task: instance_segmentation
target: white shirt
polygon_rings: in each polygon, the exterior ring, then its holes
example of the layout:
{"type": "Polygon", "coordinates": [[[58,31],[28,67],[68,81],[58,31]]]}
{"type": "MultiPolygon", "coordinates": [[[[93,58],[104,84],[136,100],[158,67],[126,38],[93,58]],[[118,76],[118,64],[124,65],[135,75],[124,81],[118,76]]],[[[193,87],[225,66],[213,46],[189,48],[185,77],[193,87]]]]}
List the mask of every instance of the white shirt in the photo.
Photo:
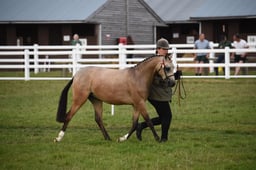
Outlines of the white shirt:
{"type": "MultiPolygon", "coordinates": [[[[245,40],[241,39],[240,39],[239,43],[238,41],[234,41],[233,44],[234,48],[237,49],[243,49],[247,48],[247,42],[245,40]]],[[[243,55],[246,53],[244,52],[236,52],[236,55],[243,55]]]]}

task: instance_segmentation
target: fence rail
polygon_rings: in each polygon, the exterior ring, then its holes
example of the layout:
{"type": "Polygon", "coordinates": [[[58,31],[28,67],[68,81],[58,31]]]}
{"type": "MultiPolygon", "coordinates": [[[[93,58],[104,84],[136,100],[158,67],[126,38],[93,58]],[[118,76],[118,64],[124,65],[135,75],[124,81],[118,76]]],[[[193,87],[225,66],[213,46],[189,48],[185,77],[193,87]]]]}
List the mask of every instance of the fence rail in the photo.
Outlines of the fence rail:
{"type": "MultiPolygon", "coordinates": [[[[24,70],[24,77],[0,77],[0,80],[66,80],[72,77],[37,77],[31,76],[31,70],[33,70],[36,75],[40,70],[63,69],[67,69],[71,70],[73,75],[76,73],[79,68],[89,66],[96,66],[121,69],[133,66],[137,63],[143,60],[146,56],[155,54],[155,45],[123,45],[121,44],[117,45],[93,46],[41,46],[37,45],[31,46],[0,46],[0,72],[4,70],[10,70],[15,69],[24,70]],[[127,58],[127,54],[133,54],[135,58],[127,58]],[[115,58],[108,58],[105,56],[115,56],[115,58]],[[95,58],[88,58],[93,55],[95,58]]],[[[169,53],[171,53],[174,64],[179,66],[179,68],[191,68],[200,67],[209,68],[212,72],[214,67],[221,67],[225,68],[225,75],[221,76],[208,75],[204,76],[194,76],[184,75],[183,78],[223,78],[227,79],[234,78],[256,78],[256,74],[238,75],[240,76],[231,75],[230,70],[231,68],[236,67],[256,68],[256,63],[244,63],[238,64],[230,62],[230,54],[236,52],[244,52],[251,54],[256,53],[256,48],[240,49],[232,49],[228,48],[222,49],[216,49],[213,47],[217,47],[217,44],[211,44],[212,48],[203,50],[193,49],[193,44],[176,44],[174,45],[170,45],[169,53]],[[193,57],[178,57],[181,53],[182,55],[189,54],[191,55],[195,53],[209,53],[210,58],[210,62],[205,64],[197,64],[193,62],[193,57]],[[225,53],[225,63],[214,63],[214,58],[217,53],[225,53]]],[[[249,45],[255,48],[255,45],[249,45]]]]}

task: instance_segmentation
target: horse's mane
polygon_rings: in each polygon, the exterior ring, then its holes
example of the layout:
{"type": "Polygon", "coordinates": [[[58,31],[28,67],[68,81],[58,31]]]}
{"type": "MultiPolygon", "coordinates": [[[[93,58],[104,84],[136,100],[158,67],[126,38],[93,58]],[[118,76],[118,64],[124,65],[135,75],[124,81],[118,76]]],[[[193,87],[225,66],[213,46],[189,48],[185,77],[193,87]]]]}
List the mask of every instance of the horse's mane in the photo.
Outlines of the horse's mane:
{"type": "Polygon", "coordinates": [[[141,64],[153,58],[158,56],[159,55],[154,55],[149,57],[148,57],[138,63],[133,67],[130,68],[136,68],[141,64]]]}

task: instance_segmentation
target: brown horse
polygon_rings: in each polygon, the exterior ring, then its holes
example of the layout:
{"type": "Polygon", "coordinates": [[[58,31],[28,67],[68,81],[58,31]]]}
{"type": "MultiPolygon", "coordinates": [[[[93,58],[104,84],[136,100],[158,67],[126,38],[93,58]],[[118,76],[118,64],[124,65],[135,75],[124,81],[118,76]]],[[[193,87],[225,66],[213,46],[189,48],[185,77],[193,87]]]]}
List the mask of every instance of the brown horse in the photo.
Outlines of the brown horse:
{"type": "Polygon", "coordinates": [[[128,104],[133,106],[134,110],[133,117],[133,123],[129,133],[119,139],[119,141],[123,141],[129,138],[136,128],[138,123],[139,115],[141,114],[150,128],[156,140],[160,140],[156,132],[147,112],[145,103],[148,96],[150,85],[152,84],[153,78],[156,74],[160,75],[164,79],[169,78],[173,78],[173,71],[174,67],[170,56],[155,56],[147,58],[133,67],[119,70],[117,69],[110,69],[99,67],[87,67],[79,70],[63,90],[60,98],[57,116],[57,122],[65,122],[57,137],[55,138],[55,142],[59,142],[63,137],[68,124],[80,107],[89,99],[94,108],[95,114],[95,120],[102,132],[105,139],[110,141],[110,138],[103,124],[102,115],[103,110],[102,108],[103,102],[116,105],[128,104]],[[73,102],[70,110],[66,114],[67,98],[68,91],[73,82],[73,102]]]}

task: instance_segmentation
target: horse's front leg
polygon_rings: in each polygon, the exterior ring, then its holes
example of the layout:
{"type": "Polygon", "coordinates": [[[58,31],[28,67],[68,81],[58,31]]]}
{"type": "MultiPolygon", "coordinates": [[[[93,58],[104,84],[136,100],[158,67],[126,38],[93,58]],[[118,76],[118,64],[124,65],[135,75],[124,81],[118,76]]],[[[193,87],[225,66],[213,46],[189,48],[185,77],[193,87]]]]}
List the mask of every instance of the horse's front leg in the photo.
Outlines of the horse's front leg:
{"type": "Polygon", "coordinates": [[[160,138],[156,132],[153,124],[147,112],[145,105],[140,105],[139,108],[140,112],[148,126],[151,130],[153,134],[156,141],[159,141],[160,139],[160,138]]]}
{"type": "Polygon", "coordinates": [[[103,136],[104,136],[105,140],[111,140],[111,139],[105,128],[103,124],[102,117],[102,113],[96,112],[95,110],[95,120],[97,123],[99,127],[102,132],[103,136]]]}
{"type": "Polygon", "coordinates": [[[123,136],[118,139],[118,142],[122,142],[128,139],[136,129],[138,124],[139,114],[138,110],[137,112],[136,110],[133,115],[133,121],[132,126],[129,132],[123,136]]]}
{"type": "Polygon", "coordinates": [[[151,119],[150,119],[148,114],[147,113],[146,111],[143,115],[142,113],[142,115],[148,126],[148,128],[149,126],[153,134],[156,141],[159,141],[160,139],[160,138],[156,132],[152,122],[151,119]]]}
{"type": "Polygon", "coordinates": [[[107,140],[111,140],[111,139],[104,126],[102,118],[103,110],[103,102],[100,100],[92,96],[90,96],[89,99],[93,105],[95,113],[95,120],[99,127],[106,141],[107,140]]]}

